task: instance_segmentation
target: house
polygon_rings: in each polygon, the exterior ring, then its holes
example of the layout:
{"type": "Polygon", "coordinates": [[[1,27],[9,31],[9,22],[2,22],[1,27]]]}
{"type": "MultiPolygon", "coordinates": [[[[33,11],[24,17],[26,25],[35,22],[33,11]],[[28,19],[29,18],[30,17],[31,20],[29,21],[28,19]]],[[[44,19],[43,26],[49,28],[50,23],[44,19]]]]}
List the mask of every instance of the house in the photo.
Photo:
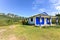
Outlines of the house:
{"type": "Polygon", "coordinates": [[[34,24],[36,26],[53,26],[52,21],[53,17],[54,18],[56,19],[56,23],[54,24],[58,24],[58,17],[54,16],[49,16],[47,13],[43,12],[43,13],[32,16],[28,18],[28,24],[32,24],[30,25],[34,24]]]}

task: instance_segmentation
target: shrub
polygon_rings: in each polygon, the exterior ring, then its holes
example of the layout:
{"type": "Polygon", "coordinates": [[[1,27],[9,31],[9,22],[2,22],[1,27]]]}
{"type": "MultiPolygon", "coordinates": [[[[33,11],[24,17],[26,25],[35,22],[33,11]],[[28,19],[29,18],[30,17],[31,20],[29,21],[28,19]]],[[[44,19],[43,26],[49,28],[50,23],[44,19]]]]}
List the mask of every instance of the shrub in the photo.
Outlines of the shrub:
{"type": "Polygon", "coordinates": [[[24,19],[23,21],[22,19],[22,24],[24,25],[28,25],[28,21],[24,19]]]}
{"type": "Polygon", "coordinates": [[[8,25],[10,25],[14,23],[13,20],[10,19],[6,21],[8,25]]]}

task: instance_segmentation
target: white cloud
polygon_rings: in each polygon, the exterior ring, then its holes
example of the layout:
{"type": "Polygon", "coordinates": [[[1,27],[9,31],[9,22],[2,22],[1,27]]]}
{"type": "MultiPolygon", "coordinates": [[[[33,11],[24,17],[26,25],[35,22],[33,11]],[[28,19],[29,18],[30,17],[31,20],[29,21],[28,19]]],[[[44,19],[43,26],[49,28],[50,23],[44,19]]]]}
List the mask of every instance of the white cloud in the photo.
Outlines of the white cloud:
{"type": "Polygon", "coordinates": [[[51,15],[55,16],[56,13],[57,15],[57,12],[49,12],[48,11],[49,15],[53,16],[51,15]]]}
{"type": "Polygon", "coordinates": [[[60,11],[58,10],[60,10],[60,6],[56,6],[56,10],[60,11]]]}
{"type": "Polygon", "coordinates": [[[54,3],[58,2],[56,1],[58,0],[49,0],[49,2],[54,3]]]}
{"type": "Polygon", "coordinates": [[[40,4],[44,3],[44,0],[34,0],[32,4],[33,8],[32,6],[32,9],[37,9],[40,4]]]}
{"type": "Polygon", "coordinates": [[[47,12],[48,15],[55,16],[55,14],[58,14],[58,12],[52,11],[53,12],[48,12],[50,11],[44,8],[42,8],[40,9],[39,10],[40,13],[45,12],[47,12]]]}
{"type": "Polygon", "coordinates": [[[33,10],[37,10],[37,13],[46,12],[47,10],[43,7],[42,7],[43,4],[46,5],[44,4],[46,0],[34,0],[32,4],[33,7],[32,8],[33,10]],[[38,7],[40,6],[43,8],[38,7]],[[42,4],[42,5],[41,5],[41,4],[42,4]]]}
{"type": "Polygon", "coordinates": [[[49,0],[49,2],[50,2],[54,5],[60,5],[60,0],[49,0]]]}
{"type": "Polygon", "coordinates": [[[33,8],[34,10],[38,10],[39,14],[41,12],[46,12],[51,15],[53,15],[57,14],[60,10],[60,0],[34,0],[32,4],[33,4],[33,8]],[[50,5],[45,5],[47,4],[49,4],[50,5]],[[41,8],[38,7],[41,6],[41,8]],[[45,7],[44,8],[44,6],[45,6],[45,7]],[[47,6],[47,7],[46,8],[46,6],[47,6]],[[50,8],[51,8],[51,9],[50,10],[50,8]],[[45,4],[45,3],[46,3],[46,4],[45,4]]]}
{"type": "Polygon", "coordinates": [[[51,2],[51,7],[53,7],[55,9],[60,11],[60,0],[49,0],[50,4],[51,2]]]}
{"type": "Polygon", "coordinates": [[[47,10],[43,8],[42,8],[37,11],[41,12],[45,12],[47,10]]]}
{"type": "Polygon", "coordinates": [[[34,4],[32,8],[33,9],[37,9],[37,5],[34,4]]]}

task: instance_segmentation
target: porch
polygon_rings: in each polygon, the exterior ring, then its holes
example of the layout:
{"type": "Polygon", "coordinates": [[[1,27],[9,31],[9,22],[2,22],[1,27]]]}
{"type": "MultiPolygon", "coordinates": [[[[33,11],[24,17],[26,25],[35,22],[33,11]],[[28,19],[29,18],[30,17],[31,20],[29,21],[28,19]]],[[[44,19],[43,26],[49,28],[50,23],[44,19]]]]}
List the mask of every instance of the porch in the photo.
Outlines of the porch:
{"type": "Polygon", "coordinates": [[[57,23],[58,25],[58,17],[52,16],[39,16],[41,17],[36,17],[35,24],[35,26],[56,26],[57,23]],[[55,22],[54,24],[53,22],[53,18],[55,22]]]}

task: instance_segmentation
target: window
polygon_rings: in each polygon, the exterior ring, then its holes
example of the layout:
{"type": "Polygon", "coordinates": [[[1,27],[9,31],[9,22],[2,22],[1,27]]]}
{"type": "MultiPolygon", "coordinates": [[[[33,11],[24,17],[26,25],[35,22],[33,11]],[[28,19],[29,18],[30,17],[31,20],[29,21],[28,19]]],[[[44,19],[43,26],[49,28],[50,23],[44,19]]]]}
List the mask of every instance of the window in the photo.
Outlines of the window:
{"type": "Polygon", "coordinates": [[[48,22],[50,22],[50,18],[48,18],[48,22]]]}
{"type": "Polygon", "coordinates": [[[50,18],[47,18],[47,24],[50,24],[50,18]]]}
{"type": "Polygon", "coordinates": [[[33,20],[33,18],[31,18],[31,23],[33,20]]]}

